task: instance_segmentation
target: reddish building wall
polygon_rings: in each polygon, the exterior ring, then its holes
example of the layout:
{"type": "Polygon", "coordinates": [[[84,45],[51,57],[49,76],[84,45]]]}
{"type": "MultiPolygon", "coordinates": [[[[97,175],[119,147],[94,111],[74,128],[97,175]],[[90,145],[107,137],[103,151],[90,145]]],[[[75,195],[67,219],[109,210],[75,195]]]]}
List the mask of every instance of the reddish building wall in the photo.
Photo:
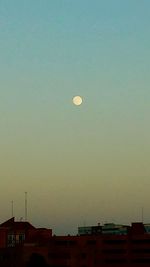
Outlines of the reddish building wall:
{"type": "Polygon", "coordinates": [[[5,228],[0,228],[0,248],[5,248],[7,245],[7,238],[8,230],[5,228]]]}
{"type": "MultiPolygon", "coordinates": [[[[95,267],[122,266],[124,267],[139,266],[143,267],[150,266],[150,234],[146,233],[143,224],[136,224],[138,223],[132,225],[127,233],[118,235],[114,234],[85,235],[81,236],[52,236],[52,231],[48,229],[38,229],[30,227],[26,233],[27,237],[23,243],[18,244],[14,247],[10,248],[6,248],[6,243],[7,229],[1,227],[0,232],[0,267],[31,267],[35,266],[46,267],[95,267]]],[[[17,227],[20,227],[19,223],[17,227]]],[[[16,229],[17,232],[20,229],[16,229]]]]}

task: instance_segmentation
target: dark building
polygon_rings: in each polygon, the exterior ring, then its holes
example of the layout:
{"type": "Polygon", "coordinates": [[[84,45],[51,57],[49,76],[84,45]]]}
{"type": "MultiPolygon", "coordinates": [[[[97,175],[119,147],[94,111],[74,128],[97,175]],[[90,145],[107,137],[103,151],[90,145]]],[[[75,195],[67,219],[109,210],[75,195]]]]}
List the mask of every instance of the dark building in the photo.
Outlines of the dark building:
{"type": "Polygon", "coordinates": [[[89,231],[86,233],[85,229],[79,228],[81,235],[73,236],[52,236],[52,230],[50,229],[36,228],[27,222],[15,222],[14,217],[6,222],[0,225],[0,267],[45,267],[92,267],[125,266],[123,267],[139,266],[143,267],[150,266],[150,242],[149,225],[143,225],[143,223],[134,223],[130,226],[125,226],[112,224],[108,224],[88,227],[89,231]]]}

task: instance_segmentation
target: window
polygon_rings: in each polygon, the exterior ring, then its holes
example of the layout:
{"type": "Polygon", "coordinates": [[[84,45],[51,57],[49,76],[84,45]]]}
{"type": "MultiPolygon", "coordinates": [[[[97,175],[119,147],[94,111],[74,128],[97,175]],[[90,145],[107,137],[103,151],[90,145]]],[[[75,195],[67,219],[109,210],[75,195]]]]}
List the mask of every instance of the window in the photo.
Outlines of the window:
{"type": "MultiPolygon", "coordinates": [[[[150,264],[150,258],[141,259],[143,258],[139,259],[135,259],[131,261],[134,263],[146,263],[150,264]]],[[[149,266],[149,265],[148,264],[148,266],[149,266]]]]}
{"type": "Polygon", "coordinates": [[[59,253],[49,253],[48,256],[49,258],[54,259],[70,259],[70,253],[63,253],[59,252],[61,253],[57,252],[59,253]]]}
{"type": "Polygon", "coordinates": [[[19,242],[23,242],[25,239],[25,234],[20,234],[19,237],[19,242]]]}
{"type": "Polygon", "coordinates": [[[137,254],[142,253],[149,253],[150,255],[150,249],[133,249],[132,252],[135,253],[139,253],[137,254]]]}
{"type": "Polygon", "coordinates": [[[8,241],[8,246],[11,247],[15,246],[15,240],[16,242],[15,235],[13,234],[8,234],[8,239],[7,237],[8,241]]]}
{"type": "Polygon", "coordinates": [[[62,246],[73,246],[77,244],[77,241],[75,240],[56,240],[55,243],[55,245],[62,246]]]}
{"type": "Polygon", "coordinates": [[[108,263],[113,264],[117,264],[118,262],[118,264],[127,262],[127,260],[125,259],[106,259],[105,262],[108,263]]]}
{"type": "Polygon", "coordinates": [[[103,253],[108,254],[119,254],[126,253],[126,250],[124,249],[106,249],[102,251],[103,253]]]}
{"type": "Polygon", "coordinates": [[[77,243],[77,241],[73,240],[68,241],[69,245],[72,246],[76,245],[77,243]]]}
{"type": "Polygon", "coordinates": [[[104,243],[109,244],[122,244],[126,243],[126,240],[116,239],[115,240],[111,239],[109,240],[104,240],[104,243]]]}
{"type": "Polygon", "coordinates": [[[89,245],[95,245],[96,244],[96,240],[88,240],[87,243],[89,245]]]}
{"type": "Polygon", "coordinates": [[[138,244],[150,244],[150,239],[136,239],[131,241],[133,242],[131,243],[138,244]]]}
{"type": "Polygon", "coordinates": [[[58,240],[54,242],[56,243],[55,244],[59,246],[64,246],[68,245],[68,241],[64,240],[58,240]]]}

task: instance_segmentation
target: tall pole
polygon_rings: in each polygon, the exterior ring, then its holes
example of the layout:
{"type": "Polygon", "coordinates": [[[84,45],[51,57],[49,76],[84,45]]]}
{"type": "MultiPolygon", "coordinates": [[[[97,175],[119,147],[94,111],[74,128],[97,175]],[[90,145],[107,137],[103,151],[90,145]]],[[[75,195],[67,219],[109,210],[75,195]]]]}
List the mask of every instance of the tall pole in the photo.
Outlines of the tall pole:
{"type": "Polygon", "coordinates": [[[27,221],[27,192],[25,192],[25,221],[27,221]]]}
{"type": "Polygon", "coordinates": [[[144,208],[142,206],[142,224],[144,220],[144,208]]]}
{"type": "Polygon", "coordinates": [[[14,216],[14,208],[13,205],[14,207],[13,203],[14,204],[12,199],[11,204],[11,214],[13,218],[14,216]]]}

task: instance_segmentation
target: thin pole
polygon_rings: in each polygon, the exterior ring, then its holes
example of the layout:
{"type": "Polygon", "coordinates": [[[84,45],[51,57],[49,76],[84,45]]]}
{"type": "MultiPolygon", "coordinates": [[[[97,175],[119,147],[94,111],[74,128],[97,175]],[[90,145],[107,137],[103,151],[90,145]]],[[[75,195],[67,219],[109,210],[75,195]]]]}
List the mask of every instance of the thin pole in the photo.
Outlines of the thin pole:
{"type": "Polygon", "coordinates": [[[14,216],[14,205],[12,204],[14,204],[12,199],[11,204],[11,214],[13,218],[14,216]]]}
{"type": "Polygon", "coordinates": [[[144,208],[142,206],[142,222],[143,224],[144,216],[144,208]]]}
{"type": "Polygon", "coordinates": [[[27,192],[25,192],[25,221],[27,221],[27,192]]]}

